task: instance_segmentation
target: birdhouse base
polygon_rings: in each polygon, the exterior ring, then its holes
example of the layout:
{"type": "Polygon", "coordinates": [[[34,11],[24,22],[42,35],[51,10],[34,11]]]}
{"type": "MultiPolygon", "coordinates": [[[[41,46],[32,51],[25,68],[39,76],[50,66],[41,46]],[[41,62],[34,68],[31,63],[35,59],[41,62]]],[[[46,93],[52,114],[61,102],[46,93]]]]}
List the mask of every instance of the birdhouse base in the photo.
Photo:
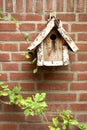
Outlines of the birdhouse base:
{"type": "MultiPolygon", "coordinates": [[[[43,66],[63,66],[65,64],[61,61],[44,61],[43,66]]],[[[39,66],[41,65],[37,63],[38,67],[39,66]]]]}

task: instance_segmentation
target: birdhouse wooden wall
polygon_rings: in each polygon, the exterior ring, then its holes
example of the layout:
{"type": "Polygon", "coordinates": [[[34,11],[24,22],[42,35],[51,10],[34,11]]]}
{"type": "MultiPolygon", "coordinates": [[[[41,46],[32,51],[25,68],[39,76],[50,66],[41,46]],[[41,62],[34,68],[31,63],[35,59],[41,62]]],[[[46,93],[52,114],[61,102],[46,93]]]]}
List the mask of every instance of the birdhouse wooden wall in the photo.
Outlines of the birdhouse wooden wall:
{"type": "Polygon", "coordinates": [[[52,30],[42,42],[38,47],[37,52],[37,65],[40,66],[44,66],[42,65],[49,66],[55,66],[68,65],[69,63],[69,59],[68,48],[66,42],[60,34],[55,27],[52,29],[52,30]]]}

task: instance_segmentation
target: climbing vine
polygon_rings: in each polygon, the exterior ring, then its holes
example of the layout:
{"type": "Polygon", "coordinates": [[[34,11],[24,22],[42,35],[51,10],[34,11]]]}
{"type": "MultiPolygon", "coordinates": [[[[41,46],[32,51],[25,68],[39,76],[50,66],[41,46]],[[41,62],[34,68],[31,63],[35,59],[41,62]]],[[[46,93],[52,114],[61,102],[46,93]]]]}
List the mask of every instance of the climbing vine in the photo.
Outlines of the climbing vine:
{"type": "Polygon", "coordinates": [[[46,93],[40,93],[42,94],[38,93],[35,93],[37,94],[30,96],[32,97],[23,98],[22,94],[21,93],[21,87],[15,86],[11,91],[8,86],[9,85],[6,85],[2,82],[0,80],[0,98],[1,96],[0,101],[2,103],[12,105],[16,105],[20,107],[23,111],[24,109],[24,113],[26,116],[30,115],[34,116],[35,114],[40,115],[45,111],[46,111],[47,107],[47,104],[44,100],[46,96],[46,93]],[[7,100],[6,101],[2,100],[2,97],[7,97],[7,100]]]}

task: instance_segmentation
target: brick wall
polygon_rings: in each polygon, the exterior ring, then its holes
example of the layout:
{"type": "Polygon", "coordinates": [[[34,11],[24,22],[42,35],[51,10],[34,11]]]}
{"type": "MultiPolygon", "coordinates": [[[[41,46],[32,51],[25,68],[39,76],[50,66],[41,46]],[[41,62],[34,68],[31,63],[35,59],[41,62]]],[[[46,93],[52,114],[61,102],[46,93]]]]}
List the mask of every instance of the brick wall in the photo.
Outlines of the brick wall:
{"type": "MultiPolygon", "coordinates": [[[[5,81],[11,88],[15,85],[18,85],[22,87],[22,91],[24,95],[29,95],[33,94],[37,92],[46,92],[47,94],[46,100],[49,105],[49,110],[46,114],[48,119],[50,120],[50,117],[54,115],[56,109],[71,109],[74,113],[77,120],[87,124],[87,0],[0,0],[0,8],[2,8],[5,15],[8,11],[9,19],[11,15],[15,17],[20,23],[20,29],[22,33],[16,32],[16,27],[13,22],[9,21],[0,21],[0,72],[1,72],[0,76],[0,80],[5,81]],[[27,63],[26,59],[21,55],[21,52],[27,49],[28,46],[24,40],[24,33],[29,33],[30,42],[32,42],[38,33],[44,28],[50,12],[56,12],[58,18],[62,20],[64,27],[70,34],[72,38],[75,42],[79,48],[79,53],[74,54],[70,51],[70,59],[71,63],[69,66],[61,67],[44,67],[40,68],[39,73],[34,75],[32,72],[33,67],[27,63]]],[[[20,109],[15,106],[0,105],[0,130],[39,130],[37,129],[47,130],[47,124],[44,118],[35,116],[36,117],[25,117],[20,109]]]]}

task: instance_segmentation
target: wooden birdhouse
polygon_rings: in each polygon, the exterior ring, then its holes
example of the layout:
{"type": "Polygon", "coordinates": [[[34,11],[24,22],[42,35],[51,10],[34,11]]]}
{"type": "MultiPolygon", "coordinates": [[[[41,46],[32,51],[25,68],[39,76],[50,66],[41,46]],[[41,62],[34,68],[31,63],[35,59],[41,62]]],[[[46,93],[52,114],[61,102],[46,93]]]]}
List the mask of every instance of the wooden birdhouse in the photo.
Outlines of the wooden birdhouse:
{"type": "Polygon", "coordinates": [[[68,50],[70,47],[72,51],[75,52],[79,49],[78,48],[75,44],[74,42],[69,35],[62,26],[61,20],[57,20],[55,17],[51,17],[51,18],[44,29],[42,31],[36,38],[32,44],[28,47],[28,51],[35,50],[37,51],[37,66],[57,66],[68,65],[69,63],[69,57],[68,50]]]}

